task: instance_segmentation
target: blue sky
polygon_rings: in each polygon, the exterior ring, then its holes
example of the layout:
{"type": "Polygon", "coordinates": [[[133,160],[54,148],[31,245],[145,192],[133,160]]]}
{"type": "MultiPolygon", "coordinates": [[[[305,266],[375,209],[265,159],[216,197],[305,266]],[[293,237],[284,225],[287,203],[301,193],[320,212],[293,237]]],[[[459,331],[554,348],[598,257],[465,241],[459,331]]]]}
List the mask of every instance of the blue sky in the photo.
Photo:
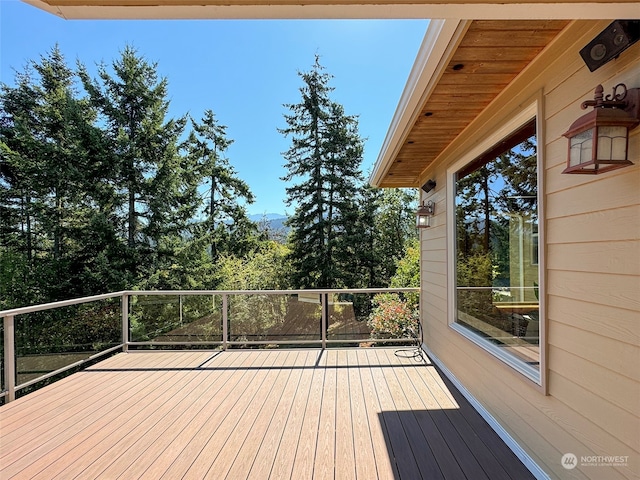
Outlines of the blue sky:
{"type": "Polygon", "coordinates": [[[282,153],[288,149],[291,142],[276,131],[285,126],[283,104],[299,102],[301,81],[296,72],[310,70],[317,52],[321,57],[321,62],[334,77],[332,99],[343,105],[348,115],[359,115],[359,131],[365,142],[363,169],[367,173],[374,164],[427,26],[427,20],[359,20],[351,21],[291,20],[113,21],[63,20],[16,0],[0,0],[0,80],[12,85],[15,70],[22,71],[28,61],[45,55],[57,42],[70,65],[79,60],[92,70],[100,60],[110,64],[126,45],[132,45],[151,62],[157,62],[160,75],[167,77],[169,82],[170,115],[179,116],[188,112],[198,120],[205,109],[212,109],[220,123],[227,126],[228,138],[234,141],[227,152],[227,157],[242,179],[248,183],[257,200],[247,208],[250,214],[293,212],[285,207],[285,184],[278,179],[284,174],[282,153]]]}

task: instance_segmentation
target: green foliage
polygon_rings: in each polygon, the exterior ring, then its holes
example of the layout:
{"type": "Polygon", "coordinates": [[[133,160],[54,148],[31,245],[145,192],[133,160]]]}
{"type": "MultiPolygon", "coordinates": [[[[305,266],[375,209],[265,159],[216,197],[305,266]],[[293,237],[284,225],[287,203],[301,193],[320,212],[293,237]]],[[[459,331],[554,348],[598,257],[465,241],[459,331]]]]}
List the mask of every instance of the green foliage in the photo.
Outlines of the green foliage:
{"type": "Polygon", "coordinates": [[[305,84],[300,89],[301,103],[285,105],[291,113],[285,117],[288,127],[278,131],[291,139],[291,146],[284,155],[288,172],[281,180],[299,182],[287,188],[287,205],[295,205],[296,209],[289,222],[292,229],[290,240],[293,286],[300,288],[333,288],[346,286],[351,270],[348,260],[349,253],[357,248],[356,243],[357,233],[354,229],[358,213],[357,191],[361,178],[360,165],[362,161],[363,143],[358,134],[356,117],[346,115],[342,106],[332,101],[329,96],[332,89],[329,85],[330,75],[325,73],[317,55],[315,62],[310,72],[299,74],[305,84]]]}
{"type": "Polygon", "coordinates": [[[418,240],[417,230],[415,226],[415,214],[417,207],[417,196],[415,190],[405,189],[383,189],[377,203],[378,207],[374,218],[377,238],[375,249],[381,270],[380,275],[383,279],[392,278],[400,260],[406,253],[409,244],[418,240]]]}
{"type": "Polygon", "coordinates": [[[70,68],[57,47],[16,75],[15,86],[0,85],[0,270],[11,288],[0,298],[3,307],[64,299],[126,288],[212,288],[214,264],[218,254],[249,255],[260,243],[256,225],[248,220],[242,203],[254,200],[248,186],[238,178],[223,154],[230,141],[225,138],[225,127],[218,124],[212,111],[206,110],[201,123],[191,121],[192,131],[186,136],[187,116],[168,118],[168,80],[158,76],[156,64],[148,61],[129,45],[112,64],[99,64],[97,78],[91,78],[80,62],[76,72],[70,68]],[[79,89],[83,88],[87,95],[80,98],[79,89]],[[209,195],[200,196],[209,185],[209,195]]]}
{"type": "Polygon", "coordinates": [[[194,341],[203,342],[212,341],[219,342],[222,338],[222,303],[220,295],[133,295],[130,300],[130,313],[131,337],[133,341],[185,342],[194,341]]]}
{"type": "Polygon", "coordinates": [[[215,266],[215,284],[217,289],[224,290],[238,290],[285,289],[289,287],[289,275],[290,271],[289,260],[290,252],[286,246],[273,241],[266,241],[251,255],[243,258],[229,255],[219,258],[215,266]]]}
{"type": "Polygon", "coordinates": [[[397,338],[410,336],[418,332],[418,316],[416,310],[410,306],[408,302],[402,300],[398,294],[383,293],[374,296],[372,302],[375,305],[368,319],[368,326],[370,327],[372,337],[377,338],[397,338]]]}
{"type": "Polygon", "coordinates": [[[457,284],[460,286],[475,287],[490,287],[495,274],[492,263],[491,254],[477,254],[466,257],[459,256],[457,264],[457,284]]]}
{"type": "Polygon", "coordinates": [[[22,254],[0,247],[0,310],[7,309],[17,305],[27,306],[23,304],[25,298],[29,298],[35,296],[29,291],[29,287],[32,282],[25,276],[29,274],[27,260],[22,254]]]}
{"type": "MultiPolygon", "coordinates": [[[[420,287],[420,244],[418,239],[413,238],[408,240],[405,246],[405,255],[397,262],[395,274],[391,279],[390,287],[420,287]]],[[[407,293],[405,296],[411,308],[417,309],[419,305],[419,293],[407,293]]]]}
{"type": "MultiPolygon", "coordinates": [[[[238,177],[225,153],[232,142],[210,108],[197,121],[186,115],[169,118],[169,82],[158,74],[158,67],[128,45],[113,62],[100,64],[93,79],[80,61],[76,68],[69,67],[57,46],[16,74],[14,85],[0,84],[0,309],[128,289],[284,289],[294,287],[356,287],[387,286],[397,267],[397,283],[413,282],[408,259],[403,259],[406,242],[417,235],[412,227],[415,195],[407,190],[375,190],[366,186],[360,171],[364,146],[358,132],[358,120],[330,98],[330,78],[317,59],[310,72],[299,74],[303,82],[300,103],[289,105],[282,134],[290,138],[291,146],[285,153],[289,204],[296,207],[287,246],[273,241],[247,217],[246,206],[255,200],[248,185],[238,177]]],[[[220,299],[185,296],[161,301],[133,298],[131,315],[134,338],[140,340],[172,335],[178,339],[188,325],[197,325],[199,338],[213,338],[220,333],[220,299]]],[[[66,344],[93,345],[110,343],[117,328],[117,307],[86,307],[30,316],[23,333],[24,347],[34,350],[51,342],[63,349],[66,344]]],[[[234,327],[241,335],[282,321],[291,311],[292,299],[282,295],[233,299],[234,327]]]]}
{"type": "Polygon", "coordinates": [[[93,352],[122,342],[120,307],[117,301],[106,300],[100,302],[70,306],[56,309],[22,315],[16,323],[16,350],[19,356],[38,354],[73,352],[93,352]]]}
{"type": "Polygon", "coordinates": [[[485,289],[479,290],[475,289],[463,290],[459,290],[457,294],[457,308],[464,313],[477,317],[483,317],[487,315],[491,315],[493,310],[492,297],[492,282],[495,275],[495,271],[490,254],[477,254],[466,257],[459,256],[457,264],[457,285],[461,287],[485,287],[485,289]]]}
{"type": "Polygon", "coordinates": [[[405,245],[405,253],[403,257],[397,261],[395,273],[391,279],[391,287],[420,287],[420,244],[418,239],[410,239],[405,245]]]}

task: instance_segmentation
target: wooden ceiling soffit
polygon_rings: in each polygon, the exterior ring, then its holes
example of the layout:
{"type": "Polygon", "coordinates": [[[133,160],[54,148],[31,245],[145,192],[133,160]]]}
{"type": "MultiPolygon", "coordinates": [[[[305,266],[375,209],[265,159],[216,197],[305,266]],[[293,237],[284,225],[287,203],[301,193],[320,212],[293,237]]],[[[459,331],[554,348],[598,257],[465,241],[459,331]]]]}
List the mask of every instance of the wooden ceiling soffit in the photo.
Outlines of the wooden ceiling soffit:
{"type": "Polygon", "coordinates": [[[380,182],[380,187],[418,187],[423,173],[440,154],[523,70],[560,32],[570,22],[562,20],[546,20],[490,21],[478,20],[472,22],[433,91],[422,107],[418,116],[397,154],[391,161],[387,171],[380,182]]]}

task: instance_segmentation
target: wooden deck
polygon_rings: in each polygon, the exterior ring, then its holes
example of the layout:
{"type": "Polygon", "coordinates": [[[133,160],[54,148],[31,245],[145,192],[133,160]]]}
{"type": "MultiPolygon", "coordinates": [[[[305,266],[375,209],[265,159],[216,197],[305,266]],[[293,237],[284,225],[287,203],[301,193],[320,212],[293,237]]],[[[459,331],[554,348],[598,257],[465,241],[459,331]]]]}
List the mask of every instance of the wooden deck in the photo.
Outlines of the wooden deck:
{"type": "Polygon", "coordinates": [[[529,479],[533,477],[466,401],[439,373],[433,365],[398,356],[412,353],[388,348],[366,348],[358,349],[304,349],[214,352],[124,352],[0,408],[0,477],[4,479],[137,479],[345,479],[529,479]]]}

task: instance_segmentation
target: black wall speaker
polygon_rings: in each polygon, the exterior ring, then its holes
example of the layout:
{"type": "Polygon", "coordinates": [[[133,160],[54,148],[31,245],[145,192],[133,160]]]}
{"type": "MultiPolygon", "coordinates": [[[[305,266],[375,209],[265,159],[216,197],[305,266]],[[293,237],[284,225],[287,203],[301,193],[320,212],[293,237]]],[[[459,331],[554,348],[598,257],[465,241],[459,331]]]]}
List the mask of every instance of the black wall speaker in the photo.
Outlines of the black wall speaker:
{"type": "Polygon", "coordinates": [[[436,181],[432,179],[430,179],[421,187],[424,192],[427,193],[428,193],[436,187],[436,181]]]}
{"type": "Polygon", "coordinates": [[[621,53],[640,39],[640,20],[617,20],[612,23],[587,45],[580,50],[580,55],[591,72],[613,59],[618,57],[621,53]]]}

